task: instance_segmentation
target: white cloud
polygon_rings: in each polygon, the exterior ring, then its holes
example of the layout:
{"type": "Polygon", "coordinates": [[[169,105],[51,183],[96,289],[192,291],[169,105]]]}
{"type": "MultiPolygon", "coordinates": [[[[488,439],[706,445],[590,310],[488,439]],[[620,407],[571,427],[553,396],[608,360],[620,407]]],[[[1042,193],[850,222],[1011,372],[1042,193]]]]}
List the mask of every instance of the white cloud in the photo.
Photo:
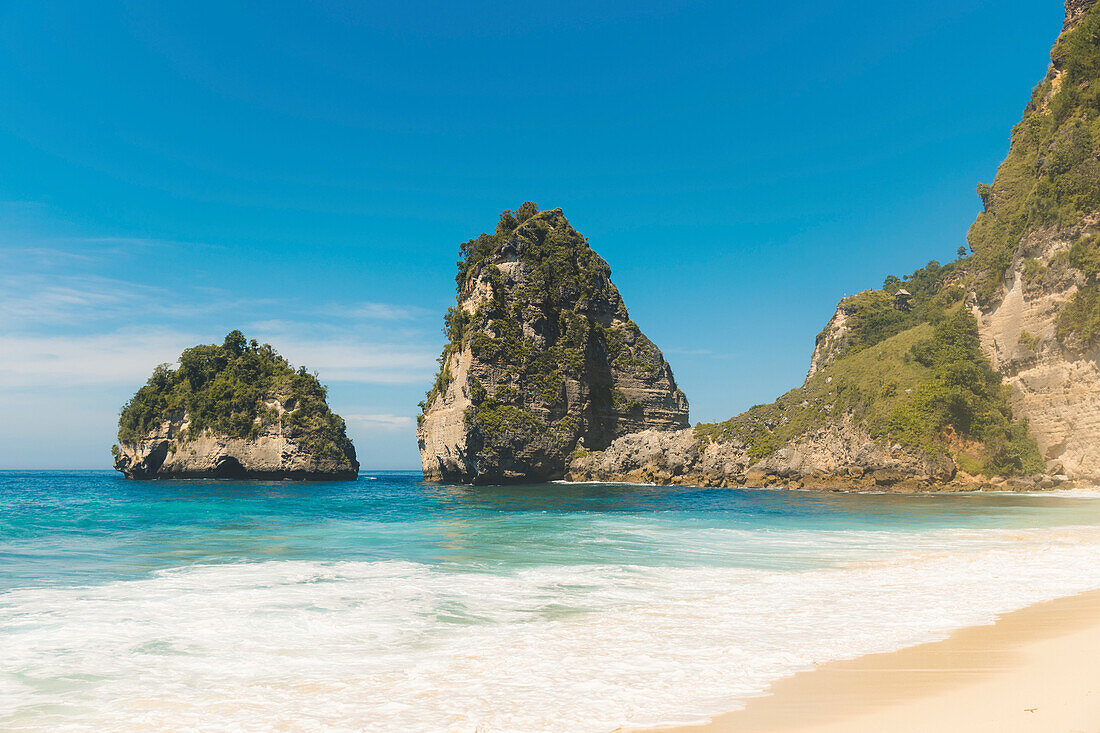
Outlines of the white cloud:
{"type": "Polygon", "coordinates": [[[430,382],[436,368],[434,347],[361,341],[346,336],[320,339],[297,337],[286,333],[276,339],[260,338],[261,332],[256,340],[270,342],[279,352],[295,365],[305,365],[308,369],[319,372],[321,382],[340,381],[388,384],[402,384],[430,382]]]}
{"type": "Polygon", "coordinates": [[[386,414],[350,414],[343,416],[347,423],[361,426],[367,430],[371,429],[390,432],[405,431],[413,427],[415,419],[409,416],[386,414]]]}
{"type": "Polygon", "coordinates": [[[79,276],[67,276],[23,274],[18,276],[11,275],[0,278],[0,325],[13,330],[32,324],[72,324],[117,317],[145,310],[152,296],[160,292],[155,288],[93,275],[79,276]]]}
{"type": "Polygon", "coordinates": [[[362,320],[383,320],[387,321],[415,319],[430,315],[431,311],[422,307],[367,301],[345,305],[341,304],[334,304],[317,311],[319,314],[342,318],[362,320]]]}
{"type": "MultiPolygon", "coordinates": [[[[183,348],[212,340],[189,333],[167,329],[123,330],[110,333],[78,336],[0,335],[0,389],[58,386],[128,384],[135,389],[145,382],[155,366],[162,363],[174,363],[183,348]]],[[[346,338],[338,339],[283,338],[273,343],[276,349],[295,365],[306,365],[310,370],[317,371],[324,382],[338,381],[381,384],[429,383],[435,369],[434,350],[392,344],[364,342],[346,338]]]]}
{"type": "Polygon", "coordinates": [[[174,362],[182,350],[196,342],[194,335],[164,330],[150,331],[131,331],[82,336],[40,336],[12,335],[0,336],[0,389],[21,389],[31,387],[133,384],[135,389],[144,382],[157,364],[174,362]]]}
{"type": "Polygon", "coordinates": [[[262,343],[269,343],[294,365],[305,365],[310,371],[317,371],[323,382],[351,382],[385,384],[409,384],[430,382],[437,368],[436,360],[439,350],[437,339],[427,340],[420,334],[391,329],[367,331],[354,327],[274,319],[249,324],[245,335],[262,343]]]}

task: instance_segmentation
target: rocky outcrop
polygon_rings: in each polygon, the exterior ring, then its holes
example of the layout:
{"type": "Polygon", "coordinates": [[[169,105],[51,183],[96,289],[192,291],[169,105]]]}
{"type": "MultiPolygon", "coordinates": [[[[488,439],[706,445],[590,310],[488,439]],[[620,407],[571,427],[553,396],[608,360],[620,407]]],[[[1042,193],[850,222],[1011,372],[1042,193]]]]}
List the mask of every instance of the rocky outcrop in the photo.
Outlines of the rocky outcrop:
{"type": "Polygon", "coordinates": [[[1040,229],[1025,236],[1016,251],[1001,301],[987,312],[976,309],[985,348],[1011,389],[1010,401],[1015,412],[1026,417],[1052,474],[1062,474],[1079,481],[1100,482],[1100,347],[1059,337],[1059,318],[1067,303],[1088,281],[1084,273],[1073,266],[1067,254],[1076,242],[1100,233],[1100,216],[1090,216],[1073,227],[1040,229]]]}
{"type": "Polygon", "coordinates": [[[122,409],[119,421],[119,443],[113,447],[114,467],[128,478],[141,479],[207,478],[344,480],[357,478],[359,465],[343,420],[328,408],[326,388],[303,367],[296,370],[269,345],[247,340],[238,330],[227,335],[222,345],[198,345],[183,351],[176,368],[166,364],[157,367],[148,381],[122,409]]]}
{"type": "MultiPolygon", "coordinates": [[[[934,459],[919,451],[908,450],[897,444],[883,444],[848,416],[804,435],[759,460],[751,459],[747,443],[734,439],[712,439],[692,429],[673,432],[647,431],[618,438],[605,451],[577,453],[570,463],[568,478],[575,481],[607,481],[713,487],[775,487],[832,490],[873,490],[914,491],[934,489],[971,490],[994,484],[959,472],[949,458],[934,459]]],[[[1029,480],[1017,482],[1020,487],[1034,487],[1037,483],[1029,480]]]]}
{"type": "MultiPolygon", "coordinates": [[[[354,480],[358,475],[359,466],[353,448],[346,454],[319,454],[312,452],[299,441],[287,435],[280,422],[270,426],[256,437],[238,438],[206,432],[194,437],[186,437],[190,432],[190,421],[185,413],[176,418],[164,421],[134,442],[120,444],[113,466],[128,478],[141,479],[185,479],[207,478],[285,480],[354,480]]],[[[285,412],[285,406],[275,399],[268,402],[276,411],[285,412]]]]}
{"type": "Polygon", "coordinates": [[[810,366],[807,377],[812,377],[820,371],[822,366],[836,358],[843,346],[845,337],[847,333],[847,321],[848,317],[845,307],[845,299],[840,302],[826,326],[818,335],[815,341],[815,347],[812,353],[810,366]]]}
{"type": "Polygon", "coordinates": [[[991,186],[982,187],[987,204],[968,234],[977,259],[992,264],[985,269],[987,298],[979,288],[975,309],[985,349],[1011,389],[1010,401],[1016,413],[1026,418],[1051,473],[1088,483],[1100,482],[1100,180],[1100,123],[1097,69],[1100,64],[1100,9],[1095,0],[1066,0],[1064,29],[1054,46],[1047,75],[1037,88],[1020,124],[1014,129],[1010,151],[991,186]]]}
{"type": "Polygon", "coordinates": [[[1065,5],[1065,17],[1063,30],[1066,30],[1079,21],[1089,9],[1097,3],[1097,0],[1066,0],[1065,5]]]}
{"type": "Polygon", "coordinates": [[[424,476],[430,480],[491,483],[561,479],[571,454],[577,449],[603,449],[620,436],[647,429],[672,430],[687,427],[688,404],[662,354],[630,318],[618,291],[610,279],[610,268],[568,222],[560,209],[540,212],[529,202],[515,212],[505,212],[494,234],[486,234],[464,245],[456,304],[447,317],[449,342],[440,360],[441,370],[423,405],[417,432],[424,476]]]}

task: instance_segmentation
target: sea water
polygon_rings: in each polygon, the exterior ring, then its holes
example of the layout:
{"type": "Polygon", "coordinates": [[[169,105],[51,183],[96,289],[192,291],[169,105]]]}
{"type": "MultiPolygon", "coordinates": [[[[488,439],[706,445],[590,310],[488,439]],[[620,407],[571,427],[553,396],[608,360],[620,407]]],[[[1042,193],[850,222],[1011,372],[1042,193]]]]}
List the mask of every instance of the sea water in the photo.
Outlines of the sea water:
{"type": "Polygon", "coordinates": [[[819,663],[921,643],[1029,604],[1100,587],[1100,495],[1088,493],[907,495],[666,488],[595,484],[482,487],[426,484],[414,473],[364,473],[354,482],[322,483],[194,481],[128,482],[108,472],[0,472],[0,730],[182,730],[609,731],[619,727],[702,720],[763,692],[776,679],[819,663]]]}

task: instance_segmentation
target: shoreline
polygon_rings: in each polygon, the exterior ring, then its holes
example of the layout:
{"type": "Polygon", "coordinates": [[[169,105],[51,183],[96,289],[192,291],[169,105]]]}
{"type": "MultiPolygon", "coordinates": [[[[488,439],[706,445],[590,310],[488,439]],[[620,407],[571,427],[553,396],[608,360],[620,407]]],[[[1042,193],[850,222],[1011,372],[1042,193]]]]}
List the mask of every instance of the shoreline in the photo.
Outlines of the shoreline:
{"type": "Polygon", "coordinates": [[[741,709],[718,715],[704,723],[629,730],[657,733],[901,733],[925,731],[1010,733],[1015,731],[1100,733],[1100,589],[1040,603],[1001,615],[993,624],[960,628],[946,639],[843,661],[830,662],[776,681],[763,696],[750,698],[741,709]]]}

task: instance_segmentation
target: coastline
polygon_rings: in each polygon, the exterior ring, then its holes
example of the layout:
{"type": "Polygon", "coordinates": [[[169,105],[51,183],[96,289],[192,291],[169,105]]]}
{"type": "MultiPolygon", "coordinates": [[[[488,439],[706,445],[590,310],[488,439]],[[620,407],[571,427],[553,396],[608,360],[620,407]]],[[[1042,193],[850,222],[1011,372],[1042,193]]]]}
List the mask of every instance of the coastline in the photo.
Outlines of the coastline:
{"type": "Polygon", "coordinates": [[[700,724],[645,729],[653,733],[848,733],[940,731],[991,732],[1028,731],[1100,733],[1100,589],[1044,602],[1002,615],[994,624],[961,628],[945,639],[846,661],[831,662],[777,681],[764,696],[751,698],[743,708],[700,724]]]}

